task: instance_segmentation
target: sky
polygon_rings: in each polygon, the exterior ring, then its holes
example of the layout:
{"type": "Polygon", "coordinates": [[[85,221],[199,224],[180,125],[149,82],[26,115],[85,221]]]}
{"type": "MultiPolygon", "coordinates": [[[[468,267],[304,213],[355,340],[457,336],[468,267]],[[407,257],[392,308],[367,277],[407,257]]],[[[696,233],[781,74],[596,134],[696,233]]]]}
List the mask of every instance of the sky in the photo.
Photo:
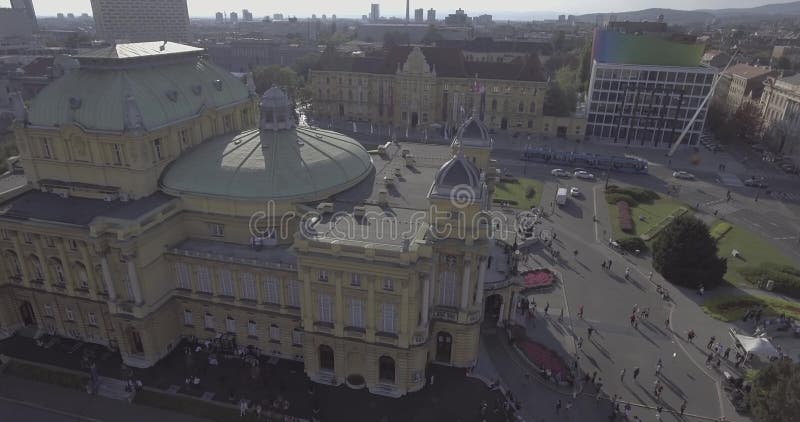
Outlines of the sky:
{"type": "MultiPolygon", "coordinates": [[[[569,14],[578,14],[598,12],[617,12],[658,7],[689,10],[741,7],[750,7],[773,3],[783,3],[791,0],[606,0],[602,1],[580,0],[493,0],[490,7],[485,0],[417,0],[411,2],[412,16],[414,8],[436,9],[439,19],[461,6],[469,16],[484,13],[500,15],[510,12],[549,12],[569,14]]],[[[364,14],[368,14],[371,0],[341,0],[333,2],[326,0],[307,0],[293,4],[286,2],[255,0],[188,0],[189,13],[191,17],[213,16],[216,11],[236,11],[241,13],[241,9],[248,8],[256,17],[281,13],[287,16],[307,17],[313,14],[336,14],[343,17],[359,17],[364,14]]],[[[34,8],[39,16],[54,16],[57,12],[81,14],[85,12],[91,14],[90,0],[33,0],[34,8]]],[[[398,0],[388,2],[377,0],[381,5],[381,15],[405,16],[405,2],[398,0]]],[[[0,7],[7,6],[11,0],[0,0],[0,7]]],[[[147,0],[136,0],[146,4],[147,0]]]]}

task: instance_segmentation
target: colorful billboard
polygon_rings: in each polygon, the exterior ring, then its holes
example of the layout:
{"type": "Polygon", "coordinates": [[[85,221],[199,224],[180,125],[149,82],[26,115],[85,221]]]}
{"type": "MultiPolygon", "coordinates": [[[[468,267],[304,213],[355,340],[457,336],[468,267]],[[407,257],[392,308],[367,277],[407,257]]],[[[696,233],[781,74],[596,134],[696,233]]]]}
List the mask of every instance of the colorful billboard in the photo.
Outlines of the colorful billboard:
{"type": "Polygon", "coordinates": [[[609,63],[667,66],[696,67],[700,65],[701,58],[704,51],[704,44],[689,44],[652,37],[626,34],[605,30],[595,30],[593,44],[593,59],[598,62],[609,63]]]}

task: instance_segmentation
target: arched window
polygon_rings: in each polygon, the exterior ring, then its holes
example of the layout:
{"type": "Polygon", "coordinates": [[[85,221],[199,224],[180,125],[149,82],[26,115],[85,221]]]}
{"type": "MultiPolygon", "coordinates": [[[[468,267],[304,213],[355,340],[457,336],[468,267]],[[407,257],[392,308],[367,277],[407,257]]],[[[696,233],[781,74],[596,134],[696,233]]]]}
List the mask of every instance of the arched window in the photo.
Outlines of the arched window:
{"type": "Polygon", "coordinates": [[[40,281],[44,279],[44,275],[40,259],[35,255],[30,255],[28,259],[30,265],[32,270],[32,275],[34,280],[38,280],[40,281]]]}
{"type": "Polygon", "coordinates": [[[83,289],[89,289],[89,278],[87,270],[84,264],[80,262],[75,262],[74,269],[75,267],[75,273],[77,280],[78,288],[83,289]]]}
{"type": "Polygon", "coordinates": [[[63,266],[61,263],[61,261],[56,258],[50,258],[50,267],[53,273],[55,284],[63,284],[66,282],[64,270],[63,266]]]}
{"type": "Polygon", "coordinates": [[[20,263],[17,254],[13,251],[8,250],[5,254],[7,270],[8,270],[8,275],[13,278],[21,278],[22,274],[20,263]]]}
{"type": "Polygon", "coordinates": [[[523,102],[519,102],[517,109],[518,112],[520,113],[524,112],[524,106],[523,102]]]}
{"type": "Polygon", "coordinates": [[[491,111],[497,111],[497,100],[495,99],[493,99],[491,103],[491,111]]]}
{"type": "Polygon", "coordinates": [[[536,109],[536,103],[533,101],[531,101],[529,109],[530,113],[535,113],[536,109]]]}

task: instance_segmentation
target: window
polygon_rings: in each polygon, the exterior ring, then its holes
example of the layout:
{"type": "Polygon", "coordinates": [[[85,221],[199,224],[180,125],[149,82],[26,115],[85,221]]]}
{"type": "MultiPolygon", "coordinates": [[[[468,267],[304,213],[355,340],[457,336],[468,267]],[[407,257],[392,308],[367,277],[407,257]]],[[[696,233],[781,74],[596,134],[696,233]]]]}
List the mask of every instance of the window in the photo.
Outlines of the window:
{"type": "Polygon", "coordinates": [[[296,307],[300,307],[300,283],[297,281],[289,281],[287,288],[287,301],[288,306],[296,307]]]}
{"type": "Polygon", "coordinates": [[[279,283],[277,279],[269,279],[264,282],[265,302],[275,304],[280,304],[279,291],[279,283]]]}
{"type": "Polygon", "coordinates": [[[78,282],[78,287],[81,289],[88,289],[89,285],[88,273],[86,267],[81,263],[76,263],[75,267],[75,271],[77,276],[78,282]]]}
{"type": "Polygon", "coordinates": [[[4,240],[9,240],[9,235],[8,231],[4,229],[0,229],[0,238],[2,238],[4,240]]]}
{"type": "Polygon", "coordinates": [[[16,254],[10,251],[9,250],[6,254],[8,262],[8,266],[9,276],[19,278],[22,274],[19,260],[16,254]]]}
{"type": "Polygon", "coordinates": [[[42,149],[42,154],[43,158],[49,159],[54,158],[53,156],[49,138],[44,137],[41,139],[42,149]]]}
{"type": "Polygon", "coordinates": [[[277,325],[273,324],[269,326],[269,336],[271,341],[275,341],[280,342],[280,329],[277,325]]]}
{"type": "Polygon", "coordinates": [[[183,324],[189,326],[193,325],[193,316],[192,311],[187,309],[188,310],[184,310],[183,315],[183,324]]]}
{"type": "Polygon", "coordinates": [[[318,280],[326,282],[328,281],[328,272],[325,270],[319,270],[318,273],[318,280]]]}
{"type": "Polygon", "coordinates": [[[303,341],[303,331],[299,329],[295,328],[292,332],[292,344],[295,345],[302,345],[303,341]]]}
{"type": "Polygon", "coordinates": [[[520,114],[521,113],[524,111],[524,105],[521,101],[518,105],[517,110],[520,114]]]}
{"type": "Polygon", "coordinates": [[[257,337],[257,325],[255,321],[251,320],[249,320],[247,324],[247,330],[248,336],[253,337],[257,337]]]}
{"type": "Polygon", "coordinates": [[[256,290],[254,277],[252,273],[244,273],[241,275],[242,291],[242,299],[256,300],[256,290]]]}
{"type": "Polygon", "coordinates": [[[183,263],[175,263],[177,278],[177,284],[178,288],[183,289],[190,290],[191,288],[190,284],[189,269],[187,264],[183,263]]]}
{"type": "Polygon", "coordinates": [[[73,251],[78,249],[78,243],[77,241],[73,239],[69,239],[68,242],[68,247],[73,251]]]}
{"type": "Polygon", "coordinates": [[[24,234],[23,232],[23,241],[28,244],[31,244],[32,242],[32,235],[29,233],[25,232],[24,234]]]}
{"type": "Polygon", "coordinates": [[[65,310],[65,318],[69,321],[74,321],[75,319],[73,310],[69,307],[66,307],[65,310]]]}
{"type": "Polygon", "coordinates": [[[395,320],[396,316],[395,305],[393,304],[380,304],[380,311],[378,327],[378,331],[382,332],[391,333],[396,333],[395,320]]]}
{"type": "Polygon", "coordinates": [[[44,307],[44,312],[45,316],[53,318],[53,309],[51,305],[49,304],[45,304],[44,307]]]}
{"type": "Polygon", "coordinates": [[[186,129],[184,129],[179,132],[179,135],[182,145],[187,145],[189,142],[188,130],[186,129]]]}
{"type": "Polygon", "coordinates": [[[217,223],[208,223],[209,227],[210,235],[213,237],[223,237],[224,235],[224,225],[217,223]]]}
{"type": "Polygon", "coordinates": [[[113,162],[113,164],[118,165],[122,165],[123,159],[122,146],[119,144],[112,144],[113,162]]]}
{"type": "Polygon", "coordinates": [[[65,284],[66,280],[65,281],[65,276],[63,266],[60,261],[55,259],[51,259],[51,267],[53,271],[55,278],[55,284],[65,284]]]}
{"type": "Polygon", "coordinates": [[[456,276],[454,271],[446,271],[441,273],[440,279],[439,300],[439,305],[450,306],[456,306],[456,276]]]}
{"type": "Polygon", "coordinates": [[[214,317],[210,313],[206,313],[204,317],[204,326],[206,329],[213,330],[214,328],[214,317]]]}
{"type": "Polygon", "coordinates": [[[44,276],[41,264],[39,258],[35,256],[30,256],[30,262],[32,267],[33,273],[33,280],[43,280],[44,276]]]}
{"type": "Polygon", "coordinates": [[[352,273],[351,276],[351,283],[350,281],[351,286],[360,286],[361,284],[361,279],[360,274],[356,273],[352,273]]]}
{"type": "Polygon", "coordinates": [[[160,161],[163,157],[162,150],[161,140],[162,139],[158,138],[152,141],[154,153],[154,156],[156,161],[160,161]]]}
{"type": "Polygon", "coordinates": [[[383,284],[383,290],[389,291],[393,291],[394,289],[394,281],[391,279],[384,279],[383,284]]]}
{"type": "Polygon", "coordinates": [[[51,236],[45,236],[45,240],[47,247],[55,247],[55,245],[54,238],[51,236]]]}
{"type": "Polygon", "coordinates": [[[332,299],[330,295],[319,294],[319,307],[318,311],[319,315],[319,321],[333,323],[332,306],[332,299]]]}
{"type": "Polygon", "coordinates": [[[98,326],[96,314],[94,313],[88,313],[87,318],[88,324],[92,326],[98,326]]]}
{"type": "Polygon", "coordinates": [[[348,318],[347,325],[351,327],[364,328],[364,317],[363,313],[364,309],[364,301],[357,299],[350,299],[348,305],[348,318]]]}
{"type": "Polygon", "coordinates": [[[234,333],[236,330],[236,325],[235,321],[236,320],[229,316],[226,319],[226,331],[230,333],[234,333]]]}
{"type": "Polygon", "coordinates": [[[230,271],[222,269],[218,271],[219,286],[220,290],[219,294],[225,296],[234,296],[232,276],[230,271]]]}
{"type": "Polygon", "coordinates": [[[197,291],[204,293],[212,293],[210,275],[209,270],[206,266],[202,266],[197,268],[197,283],[196,287],[197,291]]]}

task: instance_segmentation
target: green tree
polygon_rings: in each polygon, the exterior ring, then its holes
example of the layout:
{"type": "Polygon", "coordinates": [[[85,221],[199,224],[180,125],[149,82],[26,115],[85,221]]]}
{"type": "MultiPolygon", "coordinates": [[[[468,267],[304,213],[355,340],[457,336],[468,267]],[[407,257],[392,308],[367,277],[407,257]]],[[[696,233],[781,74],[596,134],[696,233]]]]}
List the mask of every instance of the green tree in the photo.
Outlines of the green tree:
{"type": "Polygon", "coordinates": [[[751,392],[747,399],[756,422],[772,422],[795,421],[800,420],[800,377],[800,364],[794,363],[788,359],[782,359],[771,363],[759,372],[753,380],[751,392]]]}
{"type": "Polygon", "coordinates": [[[290,98],[297,99],[298,91],[301,82],[295,71],[288,67],[284,67],[276,65],[265,66],[257,67],[252,70],[254,82],[258,93],[262,93],[274,85],[284,90],[290,98]]]}
{"type": "Polygon", "coordinates": [[[674,284],[690,287],[697,287],[702,284],[706,287],[712,287],[720,284],[727,269],[727,263],[725,259],[717,256],[718,248],[714,239],[710,236],[708,226],[702,221],[693,216],[683,215],[672,220],[660,233],[653,245],[653,266],[664,278],[674,284]]]}
{"type": "Polygon", "coordinates": [[[588,84],[591,76],[592,58],[592,42],[587,42],[584,46],[580,58],[580,62],[578,72],[578,80],[580,83],[580,91],[584,92],[588,91],[588,84]]]}
{"type": "Polygon", "coordinates": [[[321,55],[318,53],[309,53],[297,58],[291,67],[294,72],[303,80],[301,81],[307,81],[308,75],[311,68],[319,63],[321,55]]]}
{"type": "Polygon", "coordinates": [[[543,107],[543,113],[546,115],[560,117],[568,116],[574,109],[574,105],[571,110],[569,105],[570,101],[567,95],[557,82],[551,82],[546,92],[543,107]]]}
{"type": "Polygon", "coordinates": [[[758,141],[760,131],[762,127],[762,118],[760,109],[753,102],[745,101],[735,112],[729,122],[729,128],[734,136],[743,141],[752,143],[758,141]]]}

